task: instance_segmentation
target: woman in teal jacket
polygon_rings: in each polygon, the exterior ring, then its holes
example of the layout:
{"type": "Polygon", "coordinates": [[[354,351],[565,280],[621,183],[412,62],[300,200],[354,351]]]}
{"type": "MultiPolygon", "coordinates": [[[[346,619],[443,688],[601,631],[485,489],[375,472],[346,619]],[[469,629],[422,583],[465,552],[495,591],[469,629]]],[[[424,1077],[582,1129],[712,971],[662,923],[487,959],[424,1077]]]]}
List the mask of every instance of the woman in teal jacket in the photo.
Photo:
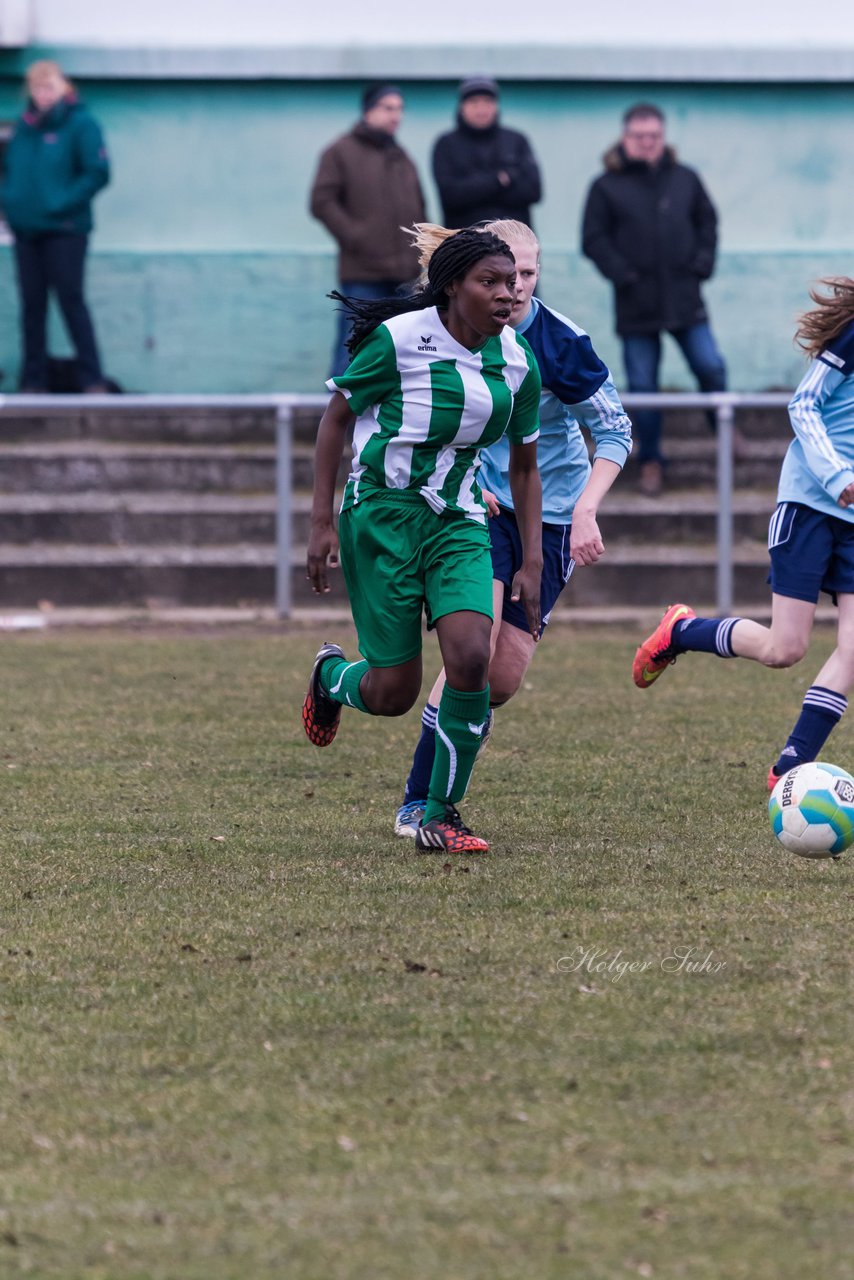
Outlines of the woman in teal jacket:
{"type": "Polygon", "coordinates": [[[110,180],[109,160],[100,127],[81,102],[56,63],[44,60],[32,64],[25,75],[29,102],[7,146],[0,202],[14,236],[21,309],[23,352],[19,390],[36,394],[48,390],[46,328],[49,293],[54,292],[75,350],[80,390],[91,392],[106,391],[93,325],[83,292],[84,268],[89,234],[93,226],[91,200],[110,180]]]}

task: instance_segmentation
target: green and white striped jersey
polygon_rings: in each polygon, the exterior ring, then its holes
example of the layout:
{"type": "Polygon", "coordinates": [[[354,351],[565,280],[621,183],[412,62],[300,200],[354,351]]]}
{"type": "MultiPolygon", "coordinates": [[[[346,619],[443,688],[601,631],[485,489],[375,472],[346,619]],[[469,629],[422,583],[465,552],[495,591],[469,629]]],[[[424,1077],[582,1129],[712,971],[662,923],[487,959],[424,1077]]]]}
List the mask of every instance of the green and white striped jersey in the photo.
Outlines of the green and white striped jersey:
{"type": "Polygon", "coordinates": [[[506,434],[514,444],[535,441],[539,433],[538,410],[542,383],[537,365],[528,343],[509,326],[473,351],[457,343],[445,327],[435,306],[385,320],[364,342],[346,371],[326,382],[329,389],[342,392],[356,415],[353,467],[345,490],[342,511],[379,490],[397,489],[419,493],[437,513],[453,509],[481,522],[485,519],[485,507],[477,480],[481,450],[506,434]]]}

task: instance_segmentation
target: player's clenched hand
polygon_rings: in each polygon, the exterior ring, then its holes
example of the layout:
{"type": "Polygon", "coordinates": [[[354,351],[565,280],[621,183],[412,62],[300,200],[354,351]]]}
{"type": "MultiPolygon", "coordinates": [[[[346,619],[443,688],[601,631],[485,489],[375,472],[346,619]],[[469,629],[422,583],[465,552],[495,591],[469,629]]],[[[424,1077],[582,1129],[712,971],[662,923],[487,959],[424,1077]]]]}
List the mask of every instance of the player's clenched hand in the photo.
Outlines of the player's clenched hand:
{"type": "Polygon", "coordinates": [[[489,490],[482,488],[482,496],[486,505],[488,514],[491,517],[497,516],[500,510],[498,501],[495,495],[489,490]]]}
{"type": "Polygon", "coordinates": [[[539,640],[541,623],[540,602],[541,566],[532,566],[524,563],[514,576],[511,587],[511,600],[522,602],[526,615],[530,632],[535,641],[539,640]]]}
{"type": "Polygon", "coordinates": [[[576,512],[573,517],[570,542],[570,555],[577,565],[583,566],[595,564],[604,553],[604,543],[596,520],[594,516],[576,512]]]}
{"type": "Polygon", "coordinates": [[[319,594],[329,592],[330,588],[327,577],[327,567],[337,567],[339,563],[339,541],[332,520],[312,521],[307,552],[307,566],[306,577],[312,584],[314,592],[319,594]]]}
{"type": "Polygon", "coordinates": [[[846,508],[854,503],[854,483],[847,485],[837,500],[840,507],[846,508]]]}

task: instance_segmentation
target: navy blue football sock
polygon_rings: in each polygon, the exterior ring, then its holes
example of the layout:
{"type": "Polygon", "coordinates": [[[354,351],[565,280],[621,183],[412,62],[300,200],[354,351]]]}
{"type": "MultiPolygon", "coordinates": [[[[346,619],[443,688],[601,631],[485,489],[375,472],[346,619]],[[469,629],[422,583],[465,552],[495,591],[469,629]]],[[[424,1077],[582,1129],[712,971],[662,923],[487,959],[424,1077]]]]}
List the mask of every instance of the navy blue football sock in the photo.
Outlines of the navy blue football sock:
{"type": "Polygon", "coordinates": [[[435,755],[436,725],[439,707],[427,702],[422,713],[422,730],[414,755],[404,794],[404,803],[414,800],[424,800],[427,796],[435,755]]]}
{"type": "Polygon", "coordinates": [[[741,619],[737,617],[717,618],[698,618],[678,622],[673,630],[673,646],[680,652],[694,651],[711,653],[721,657],[730,658],[736,656],[731,646],[731,636],[734,625],[741,619]]]}
{"type": "Polygon", "coordinates": [[[828,737],[843,715],[848,705],[847,698],[838,692],[816,685],[810,687],[805,695],[801,713],[773,770],[779,776],[799,764],[816,760],[828,737]]]}

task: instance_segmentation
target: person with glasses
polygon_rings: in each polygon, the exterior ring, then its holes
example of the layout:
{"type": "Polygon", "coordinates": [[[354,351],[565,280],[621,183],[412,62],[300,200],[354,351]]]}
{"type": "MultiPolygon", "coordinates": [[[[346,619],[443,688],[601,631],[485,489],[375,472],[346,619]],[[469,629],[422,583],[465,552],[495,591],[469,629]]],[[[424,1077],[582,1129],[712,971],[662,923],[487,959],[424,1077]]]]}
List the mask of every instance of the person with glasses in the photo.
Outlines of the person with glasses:
{"type": "MultiPolygon", "coordinates": [[[[714,270],[717,241],[717,212],[697,172],[677,161],[674,149],[666,142],[664,113],[655,104],[641,102],[625,111],[621,139],[603,155],[605,171],[590,185],[583,214],[582,250],[614,288],[616,330],[622,341],[628,390],[638,392],[657,392],[663,333],[669,333],[680,347],[701,391],[726,390],[726,366],[711,329],[700,286],[714,270]]],[[[661,492],[665,461],[661,446],[661,416],[658,411],[644,410],[632,415],[639,444],[640,489],[651,497],[661,492]]]]}

